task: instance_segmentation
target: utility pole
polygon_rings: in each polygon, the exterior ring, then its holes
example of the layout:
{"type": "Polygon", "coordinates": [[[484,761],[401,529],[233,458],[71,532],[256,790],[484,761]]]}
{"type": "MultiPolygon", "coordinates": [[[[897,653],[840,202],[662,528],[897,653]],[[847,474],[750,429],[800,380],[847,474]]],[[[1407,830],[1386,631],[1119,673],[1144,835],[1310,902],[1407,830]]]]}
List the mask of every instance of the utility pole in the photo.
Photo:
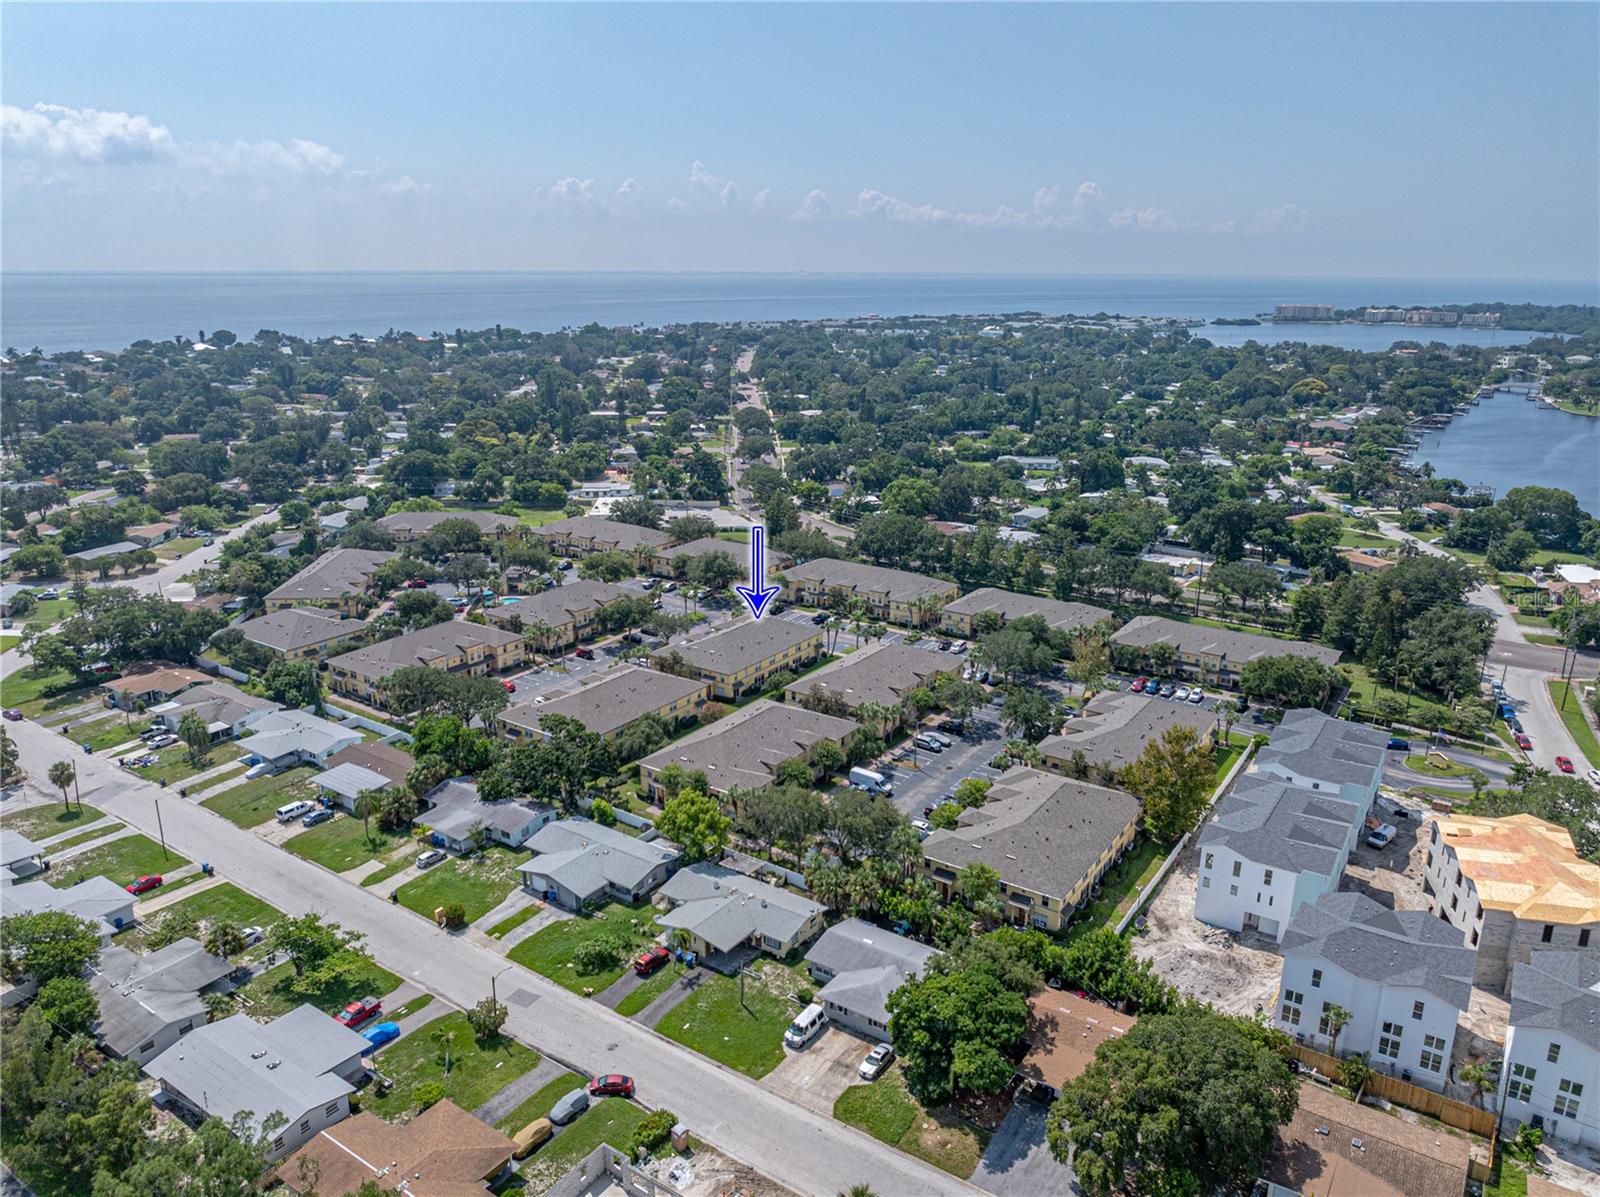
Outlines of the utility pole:
{"type": "Polygon", "coordinates": [[[511,969],[512,965],[508,965],[497,972],[491,975],[491,1001],[493,1005],[498,1005],[497,997],[496,984],[498,976],[511,969]]]}

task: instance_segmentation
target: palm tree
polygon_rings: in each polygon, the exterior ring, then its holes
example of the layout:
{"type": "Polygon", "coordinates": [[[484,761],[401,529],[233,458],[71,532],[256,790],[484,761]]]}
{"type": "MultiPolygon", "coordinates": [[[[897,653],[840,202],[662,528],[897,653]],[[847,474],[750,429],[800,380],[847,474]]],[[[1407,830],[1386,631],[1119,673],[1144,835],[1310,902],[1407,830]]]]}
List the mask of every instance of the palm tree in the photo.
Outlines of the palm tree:
{"type": "Polygon", "coordinates": [[[1471,1087],[1474,1106],[1480,1104],[1483,1094],[1496,1086],[1495,1075],[1485,1061],[1473,1061],[1461,1066],[1458,1072],[1459,1079],[1471,1087]]]}
{"type": "Polygon", "coordinates": [[[64,809],[70,812],[71,806],[68,797],[68,787],[73,786],[76,790],[76,774],[75,769],[71,762],[63,760],[52,764],[47,771],[47,777],[50,783],[61,789],[63,796],[64,809]]]}
{"type": "Polygon", "coordinates": [[[363,819],[363,836],[370,844],[370,816],[380,810],[383,800],[383,796],[379,791],[369,790],[361,790],[353,802],[353,813],[363,819]]]}
{"type": "Polygon", "coordinates": [[[1336,1004],[1328,1004],[1323,1007],[1322,1022],[1329,1037],[1329,1055],[1336,1055],[1337,1041],[1340,1034],[1352,1017],[1350,1010],[1336,1004]]]}
{"type": "Polygon", "coordinates": [[[207,1022],[215,1022],[231,1014],[235,1007],[235,999],[231,993],[211,992],[202,995],[202,999],[207,1011],[207,1022]]]}
{"type": "Polygon", "coordinates": [[[241,951],[247,946],[242,931],[234,922],[218,919],[211,922],[208,928],[202,945],[208,953],[227,959],[241,951]]]}

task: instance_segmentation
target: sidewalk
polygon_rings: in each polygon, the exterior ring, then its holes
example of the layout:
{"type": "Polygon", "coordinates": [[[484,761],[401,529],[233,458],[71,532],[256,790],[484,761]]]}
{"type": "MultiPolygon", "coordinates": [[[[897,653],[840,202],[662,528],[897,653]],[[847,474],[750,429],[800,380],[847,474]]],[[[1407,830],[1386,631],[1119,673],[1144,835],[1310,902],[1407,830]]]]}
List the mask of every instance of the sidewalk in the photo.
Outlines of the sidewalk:
{"type": "MultiPolygon", "coordinates": [[[[214,875],[198,882],[168,893],[158,893],[155,897],[136,903],[136,916],[142,920],[168,906],[223,883],[223,879],[214,875]]],[[[166,881],[180,880],[198,871],[199,866],[191,864],[164,876],[166,881]]]]}

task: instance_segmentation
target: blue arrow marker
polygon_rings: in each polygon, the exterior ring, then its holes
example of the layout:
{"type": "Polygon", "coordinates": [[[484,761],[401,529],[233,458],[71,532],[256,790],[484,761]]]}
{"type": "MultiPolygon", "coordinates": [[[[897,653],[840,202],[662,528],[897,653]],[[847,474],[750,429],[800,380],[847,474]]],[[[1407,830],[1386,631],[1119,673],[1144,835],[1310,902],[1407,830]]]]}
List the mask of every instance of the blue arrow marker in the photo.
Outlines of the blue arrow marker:
{"type": "Polygon", "coordinates": [[[766,612],[770,603],[781,592],[779,587],[766,585],[765,566],[765,540],[766,530],[763,525],[755,525],[751,527],[750,552],[751,585],[735,588],[755,619],[760,620],[766,612]]]}

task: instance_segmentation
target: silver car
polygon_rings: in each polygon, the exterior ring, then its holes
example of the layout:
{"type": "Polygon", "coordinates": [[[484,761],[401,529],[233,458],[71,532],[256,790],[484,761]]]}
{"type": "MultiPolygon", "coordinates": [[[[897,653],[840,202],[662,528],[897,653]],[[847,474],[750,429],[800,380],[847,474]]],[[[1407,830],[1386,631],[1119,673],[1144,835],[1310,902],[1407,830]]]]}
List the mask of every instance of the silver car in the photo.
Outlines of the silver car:
{"type": "Polygon", "coordinates": [[[416,868],[421,869],[427,869],[442,862],[446,859],[446,853],[438,849],[431,849],[419,855],[416,861],[416,868]]]}
{"type": "Polygon", "coordinates": [[[893,1049],[888,1043],[879,1043],[860,1064],[858,1071],[861,1078],[869,1081],[877,1079],[895,1058],[893,1049]]]}
{"type": "Polygon", "coordinates": [[[568,1093],[557,1101],[548,1114],[550,1121],[556,1125],[564,1125],[588,1109],[590,1101],[586,1088],[578,1088],[568,1093]]]}

